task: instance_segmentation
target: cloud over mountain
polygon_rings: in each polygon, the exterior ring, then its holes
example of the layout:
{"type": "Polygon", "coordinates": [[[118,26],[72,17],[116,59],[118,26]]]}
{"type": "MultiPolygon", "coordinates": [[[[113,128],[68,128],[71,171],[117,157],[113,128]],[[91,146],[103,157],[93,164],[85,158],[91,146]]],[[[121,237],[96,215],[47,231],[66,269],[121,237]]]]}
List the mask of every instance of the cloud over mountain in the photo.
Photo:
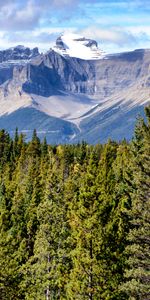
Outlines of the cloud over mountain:
{"type": "Polygon", "coordinates": [[[103,41],[103,43],[112,43],[120,45],[126,45],[129,43],[134,43],[136,42],[136,38],[135,37],[131,32],[125,31],[120,28],[109,28],[111,29],[91,27],[88,27],[84,29],[82,33],[89,37],[92,36],[93,31],[95,39],[103,41]]]}
{"type": "Polygon", "coordinates": [[[85,35],[103,42],[104,46],[109,52],[117,51],[117,48],[124,51],[133,49],[137,47],[144,48],[148,48],[150,36],[149,32],[144,30],[140,30],[141,23],[144,29],[150,27],[149,14],[149,0],[87,0],[13,0],[0,0],[0,5],[1,9],[0,14],[0,48],[9,47],[13,43],[27,43],[32,47],[35,42],[38,43],[40,48],[49,48],[48,43],[55,39],[56,36],[66,30],[78,33],[85,33],[85,35]]]}

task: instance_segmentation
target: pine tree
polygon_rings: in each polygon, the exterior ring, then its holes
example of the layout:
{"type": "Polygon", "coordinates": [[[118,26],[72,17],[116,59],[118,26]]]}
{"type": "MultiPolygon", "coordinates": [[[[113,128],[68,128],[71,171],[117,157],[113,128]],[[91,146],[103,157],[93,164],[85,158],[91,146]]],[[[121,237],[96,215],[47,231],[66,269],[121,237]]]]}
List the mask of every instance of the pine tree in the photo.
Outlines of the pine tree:
{"type": "Polygon", "coordinates": [[[47,158],[48,151],[48,147],[46,137],[44,137],[44,139],[41,145],[41,153],[42,157],[46,157],[47,158]]]}
{"type": "Polygon", "coordinates": [[[3,129],[4,130],[0,130],[0,167],[2,167],[6,163],[10,161],[11,153],[11,149],[12,141],[8,133],[3,129]]]}
{"type": "Polygon", "coordinates": [[[124,290],[131,300],[146,300],[150,299],[150,108],[146,109],[147,120],[147,124],[142,120],[140,119],[136,127],[134,140],[132,146],[134,158],[133,164],[134,178],[135,188],[132,195],[132,208],[130,216],[130,230],[128,238],[128,245],[126,249],[127,260],[127,264],[125,276],[126,282],[122,288],[124,290]]]}
{"type": "Polygon", "coordinates": [[[120,277],[120,250],[119,246],[120,242],[119,230],[120,230],[119,224],[121,220],[120,213],[120,203],[118,203],[118,199],[116,197],[116,188],[115,173],[113,167],[113,165],[116,159],[118,146],[115,142],[110,141],[105,145],[104,145],[99,164],[98,169],[98,175],[96,181],[96,186],[98,195],[99,207],[99,221],[101,225],[101,246],[99,256],[100,261],[101,265],[101,288],[100,299],[120,299],[118,293],[118,288],[120,277]]]}
{"type": "Polygon", "coordinates": [[[96,183],[95,183],[97,174],[98,160],[93,150],[90,155],[90,159],[88,165],[83,166],[83,171],[77,169],[78,175],[81,175],[78,179],[79,189],[77,189],[70,203],[69,208],[69,216],[71,231],[71,237],[72,249],[70,253],[71,258],[72,262],[72,268],[70,274],[70,279],[67,286],[67,299],[100,299],[101,289],[101,277],[102,271],[100,255],[101,245],[102,244],[101,233],[102,230],[99,218],[99,201],[97,191],[96,183]]]}
{"type": "Polygon", "coordinates": [[[41,152],[41,146],[40,139],[38,138],[36,130],[34,129],[32,137],[32,139],[29,143],[27,150],[27,152],[30,156],[35,157],[39,156],[40,158],[41,152]]]}
{"type": "Polygon", "coordinates": [[[18,285],[20,281],[20,275],[18,271],[19,269],[19,263],[17,258],[16,257],[16,235],[14,231],[14,229],[11,218],[11,202],[9,197],[9,193],[7,193],[7,187],[3,181],[1,181],[0,188],[0,292],[1,298],[2,300],[9,299],[14,299],[18,300],[18,299],[22,300],[22,297],[19,290],[18,289],[18,285]]]}
{"type": "Polygon", "coordinates": [[[66,252],[67,234],[66,211],[63,194],[63,174],[60,174],[58,170],[56,161],[52,160],[49,168],[46,185],[45,194],[43,199],[40,203],[37,210],[37,218],[39,223],[39,227],[35,238],[34,251],[33,255],[25,267],[26,299],[37,299],[41,300],[48,299],[46,300],[55,299],[65,299],[65,287],[66,277],[67,261],[66,252]],[[31,282],[28,288],[28,279],[31,282]]]}
{"type": "Polygon", "coordinates": [[[124,281],[123,275],[125,259],[124,250],[127,244],[127,238],[129,230],[129,218],[128,213],[131,207],[131,194],[133,190],[133,186],[132,182],[133,178],[131,151],[130,152],[130,147],[125,141],[118,146],[116,159],[113,163],[112,167],[114,174],[114,190],[112,200],[112,205],[111,209],[108,223],[106,226],[106,230],[105,234],[107,243],[106,241],[107,248],[107,252],[109,271],[109,281],[108,288],[110,296],[110,299],[119,299],[128,299],[124,292],[120,291],[119,286],[124,281]]]}

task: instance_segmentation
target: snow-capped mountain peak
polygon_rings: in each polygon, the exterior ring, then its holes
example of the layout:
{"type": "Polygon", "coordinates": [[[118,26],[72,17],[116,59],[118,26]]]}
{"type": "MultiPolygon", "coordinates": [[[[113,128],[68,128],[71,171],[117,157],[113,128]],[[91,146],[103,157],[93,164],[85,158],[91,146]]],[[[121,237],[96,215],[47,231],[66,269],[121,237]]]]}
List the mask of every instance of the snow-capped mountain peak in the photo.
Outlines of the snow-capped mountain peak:
{"type": "Polygon", "coordinates": [[[61,55],[63,56],[67,56],[74,57],[87,60],[95,60],[100,59],[104,57],[104,52],[98,48],[98,45],[96,41],[91,39],[88,39],[82,36],[72,33],[65,33],[67,34],[63,34],[57,38],[56,43],[56,44],[53,48],[53,50],[57,52],[61,55]]]}

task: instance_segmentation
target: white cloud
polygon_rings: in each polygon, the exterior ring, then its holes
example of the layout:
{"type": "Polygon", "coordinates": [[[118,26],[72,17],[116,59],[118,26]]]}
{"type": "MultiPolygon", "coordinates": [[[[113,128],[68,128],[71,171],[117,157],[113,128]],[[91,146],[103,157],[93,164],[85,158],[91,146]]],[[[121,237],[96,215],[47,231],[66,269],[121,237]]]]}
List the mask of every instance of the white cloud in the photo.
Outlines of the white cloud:
{"type": "Polygon", "coordinates": [[[36,30],[20,31],[13,32],[4,31],[0,31],[0,48],[5,49],[13,46],[20,45],[24,45],[30,47],[30,48],[37,47],[42,51],[45,51],[49,49],[56,44],[55,43],[55,42],[58,36],[64,32],[71,32],[76,30],[76,28],[72,28],[69,30],[65,27],[48,28],[47,26],[47,28],[35,29],[36,30]]]}
{"type": "Polygon", "coordinates": [[[83,30],[82,33],[84,35],[87,37],[92,37],[95,39],[104,43],[108,43],[115,44],[121,46],[121,45],[124,46],[130,43],[133,44],[136,42],[136,38],[135,37],[131,32],[127,31],[126,31],[122,28],[117,28],[115,27],[110,29],[104,28],[92,27],[88,27],[83,30]]]}
{"type": "Polygon", "coordinates": [[[142,33],[144,33],[150,36],[150,25],[137,25],[135,26],[127,26],[128,30],[130,30],[133,34],[137,34],[138,35],[142,33]]]}
{"type": "MultiPolygon", "coordinates": [[[[150,27],[140,27],[118,28],[114,27],[109,29],[96,27],[92,27],[88,27],[82,30],[80,30],[80,34],[84,35],[84,36],[89,38],[94,39],[99,42],[99,47],[108,53],[116,52],[120,52],[124,51],[133,50],[136,48],[148,48],[150,43],[150,38],[148,34],[150,31],[150,27]]],[[[41,51],[47,51],[50,47],[54,46],[56,39],[61,33],[66,32],[72,32],[79,33],[78,29],[76,27],[72,28],[64,27],[58,27],[52,28],[47,27],[39,29],[24,31],[17,31],[13,33],[5,31],[0,31],[0,47],[7,48],[19,44],[23,44],[32,48],[38,46],[41,51]]]]}
{"type": "Polygon", "coordinates": [[[78,6],[79,0],[16,0],[12,1],[10,0],[2,1],[0,0],[0,4],[1,8],[0,13],[0,28],[6,30],[26,30],[35,28],[39,25],[41,20],[49,20],[49,24],[51,19],[55,15],[61,16],[62,20],[67,17],[67,18],[71,18],[71,16],[74,11],[78,6]]]}
{"type": "Polygon", "coordinates": [[[38,24],[40,16],[40,12],[39,8],[35,6],[33,0],[29,0],[25,3],[21,2],[21,5],[16,1],[10,3],[6,3],[6,4],[2,6],[0,14],[0,25],[1,29],[6,30],[12,31],[17,29],[19,30],[32,28],[38,24]]]}
{"type": "Polygon", "coordinates": [[[40,48],[49,48],[51,44],[55,42],[55,37],[70,27],[70,31],[81,33],[87,37],[95,39],[106,48],[117,49],[129,48],[128,49],[140,46],[144,47],[148,45],[150,37],[149,15],[145,13],[149,0],[88,0],[0,0],[0,46],[6,47],[17,44],[24,44],[32,47],[34,45],[40,46],[40,48]],[[115,8],[120,8],[123,14],[117,14],[115,8]],[[105,14],[104,12],[106,8],[110,13],[112,8],[112,13],[105,14]],[[87,28],[82,28],[88,24],[89,24],[87,28]],[[118,24],[123,27],[117,27],[118,24]],[[135,13],[133,12],[136,7],[135,13]],[[137,8],[139,9],[137,13],[137,8]]]}

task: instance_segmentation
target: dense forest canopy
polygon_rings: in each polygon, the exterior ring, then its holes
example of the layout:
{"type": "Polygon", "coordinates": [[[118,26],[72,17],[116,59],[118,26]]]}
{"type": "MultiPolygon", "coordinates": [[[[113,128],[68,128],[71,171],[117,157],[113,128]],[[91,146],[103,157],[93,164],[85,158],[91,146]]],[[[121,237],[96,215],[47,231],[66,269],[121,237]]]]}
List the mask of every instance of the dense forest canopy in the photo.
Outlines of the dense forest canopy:
{"type": "Polygon", "coordinates": [[[129,143],[124,140],[119,143],[110,140],[105,144],[89,145],[84,142],[74,145],[48,145],[45,138],[41,143],[34,129],[32,140],[27,143],[23,134],[18,134],[17,128],[13,140],[5,130],[0,130],[0,252],[0,299],[5,300],[51,300],[55,299],[86,300],[121,300],[125,299],[136,300],[150,300],[150,294],[150,106],[146,110],[147,122],[139,119],[136,126],[133,140],[129,143]]]}

